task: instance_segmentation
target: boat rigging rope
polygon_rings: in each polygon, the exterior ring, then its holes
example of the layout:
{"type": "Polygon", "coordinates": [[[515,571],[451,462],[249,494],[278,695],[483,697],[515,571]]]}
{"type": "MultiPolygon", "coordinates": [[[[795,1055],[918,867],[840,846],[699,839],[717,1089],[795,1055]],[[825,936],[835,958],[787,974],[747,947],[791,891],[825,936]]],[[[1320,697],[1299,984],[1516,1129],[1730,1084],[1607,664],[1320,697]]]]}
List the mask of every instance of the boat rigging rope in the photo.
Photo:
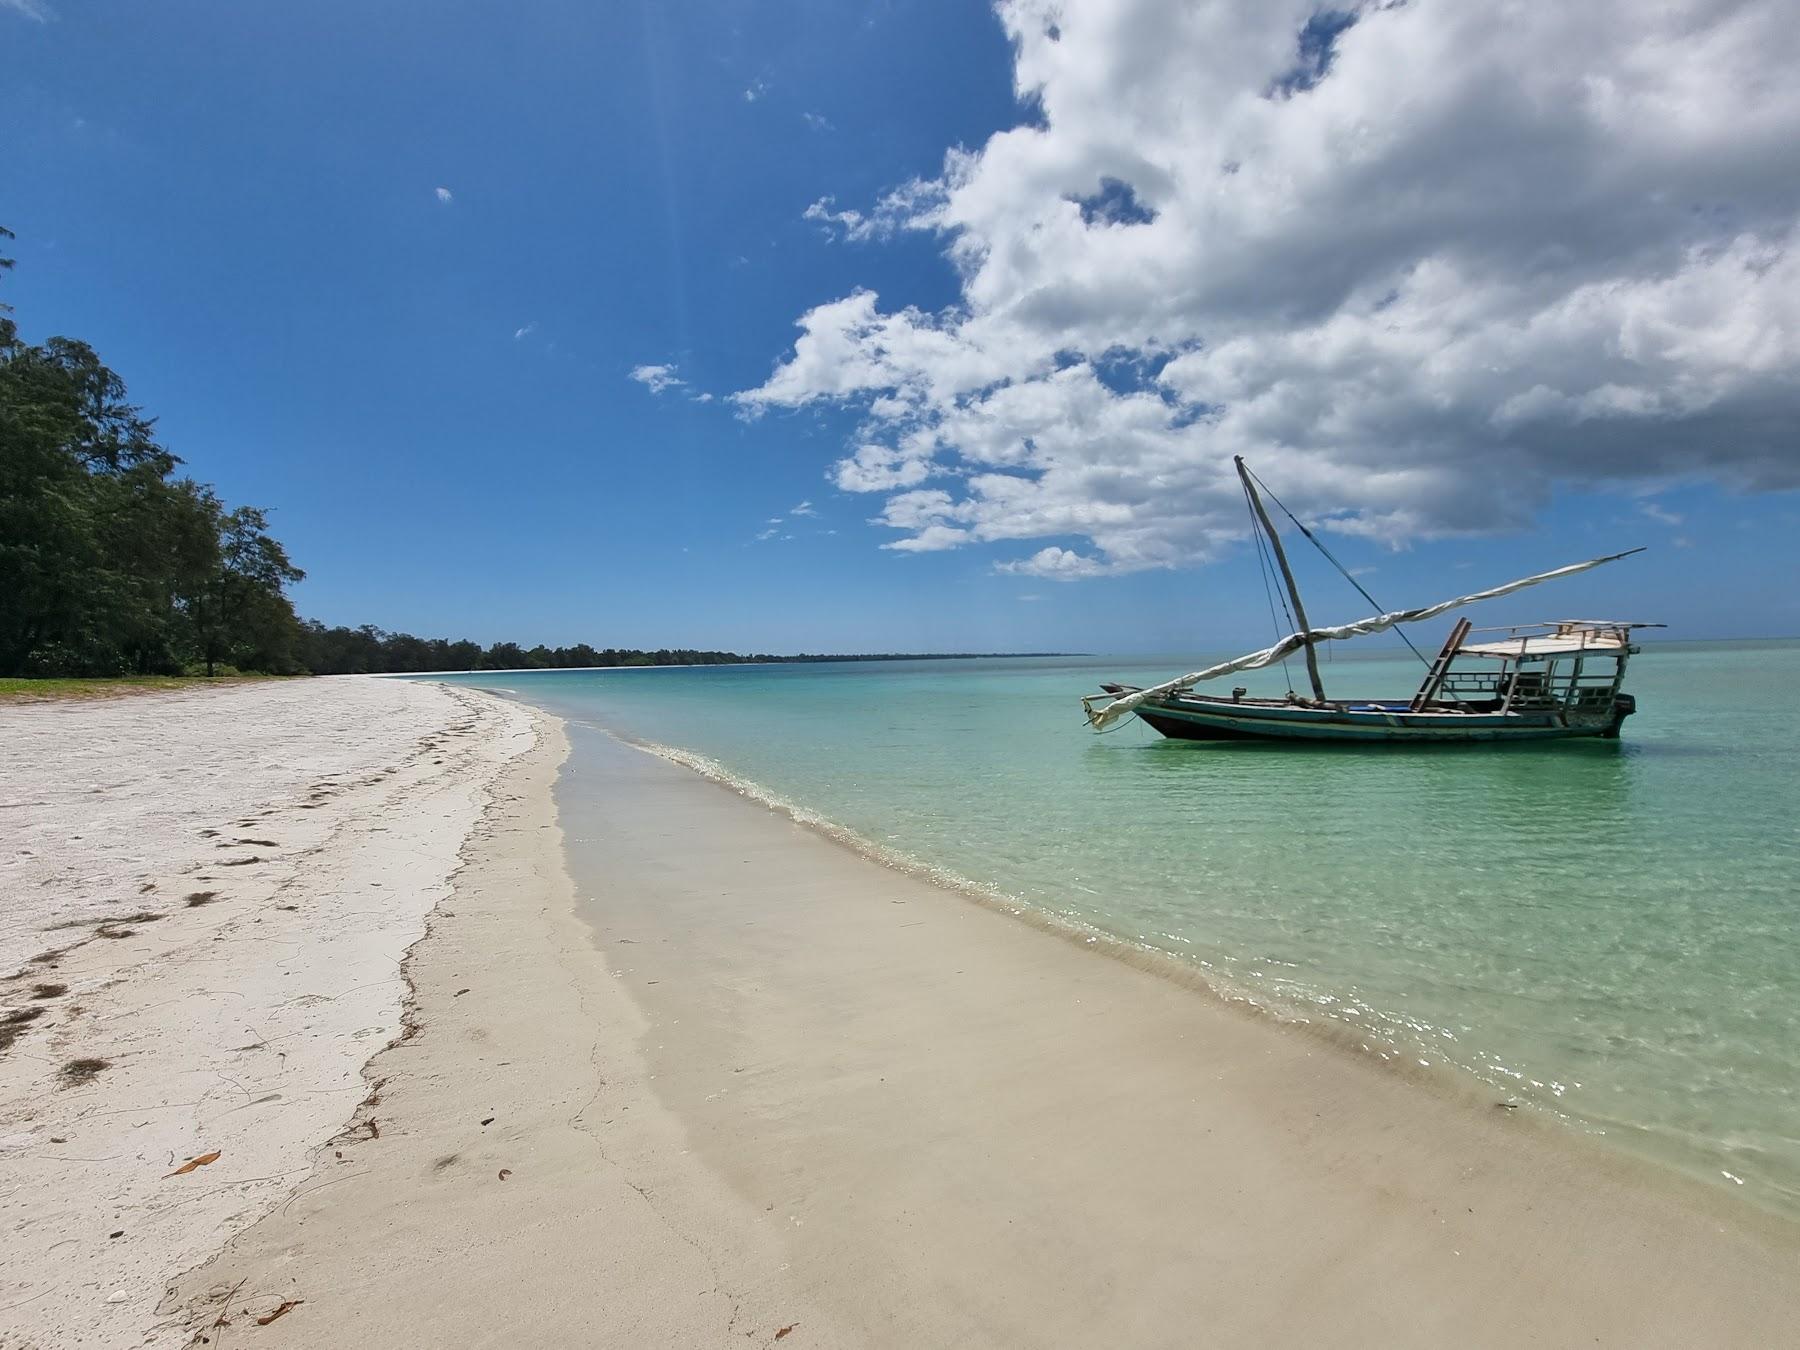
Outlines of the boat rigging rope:
{"type": "MultiPolygon", "coordinates": [[[[1276,593],[1273,583],[1273,567],[1268,555],[1268,547],[1256,518],[1248,486],[1243,484],[1243,493],[1251,524],[1250,532],[1255,543],[1272,624],[1278,641],[1283,634],[1298,627],[1284,593],[1280,598],[1281,611],[1288,617],[1288,627],[1284,630],[1276,610],[1276,593]]],[[[1280,663],[1291,694],[1293,681],[1285,656],[1280,663]]]]}
{"type": "MultiPolygon", "coordinates": [[[[1378,611],[1386,611],[1384,607],[1366,590],[1356,578],[1335,556],[1281,501],[1255,473],[1246,466],[1246,470],[1269,499],[1273,501],[1296,527],[1337,569],[1362,597],[1378,611]]],[[[1395,629],[1397,633],[1417,658],[1430,670],[1433,665],[1412,642],[1403,630],[1395,629]]]]}

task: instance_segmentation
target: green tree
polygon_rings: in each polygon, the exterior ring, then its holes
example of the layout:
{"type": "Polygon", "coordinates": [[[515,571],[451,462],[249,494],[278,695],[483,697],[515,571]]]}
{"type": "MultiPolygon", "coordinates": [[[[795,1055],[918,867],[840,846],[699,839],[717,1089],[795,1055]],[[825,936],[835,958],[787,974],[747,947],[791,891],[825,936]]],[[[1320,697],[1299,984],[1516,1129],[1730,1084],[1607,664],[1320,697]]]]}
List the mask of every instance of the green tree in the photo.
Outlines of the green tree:
{"type": "Polygon", "coordinates": [[[216,521],[217,557],[202,578],[179,596],[179,604],[191,627],[196,655],[210,677],[222,663],[236,668],[291,673],[300,668],[296,653],[301,639],[300,625],[284,589],[305,575],[291,562],[283,546],[267,532],[267,511],[247,506],[227,511],[210,489],[200,488],[197,495],[216,521]]]}
{"type": "Polygon", "coordinates": [[[110,673],[148,666],[167,645],[172,575],[195,561],[192,521],[168,479],[179,460],[154,440],[152,423],[126,401],[123,382],[84,344],[56,337],[37,347],[20,342],[13,320],[0,318],[0,669],[46,673],[110,673]]]}
{"type": "Polygon", "coordinates": [[[178,670],[185,653],[183,617],[176,606],[177,594],[195,587],[216,561],[219,543],[212,505],[193,483],[172,477],[180,460],[156,441],[153,422],[128,400],[123,382],[86,343],[59,337],[34,346],[21,340],[13,320],[0,314],[0,673],[105,674],[178,670]]]}
{"type": "Polygon", "coordinates": [[[480,664],[483,669],[507,670],[528,668],[531,663],[526,653],[515,643],[504,642],[495,644],[486,651],[480,664]]]}
{"type": "Polygon", "coordinates": [[[444,669],[453,670],[473,670],[479,665],[482,655],[482,650],[476,642],[465,639],[449,643],[444,669]]]}

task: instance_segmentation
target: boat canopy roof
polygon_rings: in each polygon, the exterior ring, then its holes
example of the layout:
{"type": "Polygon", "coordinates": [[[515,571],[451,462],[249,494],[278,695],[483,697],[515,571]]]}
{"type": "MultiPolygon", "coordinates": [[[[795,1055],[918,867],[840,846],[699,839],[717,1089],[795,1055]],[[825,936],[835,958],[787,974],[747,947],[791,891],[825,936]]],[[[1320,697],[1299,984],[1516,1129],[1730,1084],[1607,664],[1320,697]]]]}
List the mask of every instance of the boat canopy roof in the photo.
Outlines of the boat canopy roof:
{"type": "Polygon", "coordinates": [[[1506,636],[1484,638],[1476,642],[1465,642],[1458,647],[1457,655],[1482,656],[1505,659],[1537,658],[1585,654],[1628,654],[1631,650],[1631,633],[1633,629],[1664,626],[1659,624],[1588,620],[1565,620],[1542,624],[1501,629],[1474,630],[1478,633],[1502,633],[1506,636]]]}

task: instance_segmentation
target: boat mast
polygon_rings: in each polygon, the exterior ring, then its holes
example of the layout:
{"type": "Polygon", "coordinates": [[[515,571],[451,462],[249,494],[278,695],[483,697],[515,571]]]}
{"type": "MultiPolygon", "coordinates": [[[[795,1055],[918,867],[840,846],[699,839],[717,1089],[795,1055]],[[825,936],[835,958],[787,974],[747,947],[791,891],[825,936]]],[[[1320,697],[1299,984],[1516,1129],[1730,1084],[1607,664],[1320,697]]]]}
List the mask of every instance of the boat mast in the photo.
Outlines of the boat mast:
{"type": "MultiPolygon", "coordinates": [[[[1310,633],[1310,625],[1305,613],[1302,600],[1279,536],[1266,511],[1242,456],[1234,456],[1234,463],[1256,517],[1269,540],[1277,563],[1291,600],[1295,618],[1302,634],[1310,633]]],[[[1322,703],[1327,701],[1317,663],[1314,643],[1308,639],[1303,645],[1306,666],[1315,698],[1322,703]]]]}

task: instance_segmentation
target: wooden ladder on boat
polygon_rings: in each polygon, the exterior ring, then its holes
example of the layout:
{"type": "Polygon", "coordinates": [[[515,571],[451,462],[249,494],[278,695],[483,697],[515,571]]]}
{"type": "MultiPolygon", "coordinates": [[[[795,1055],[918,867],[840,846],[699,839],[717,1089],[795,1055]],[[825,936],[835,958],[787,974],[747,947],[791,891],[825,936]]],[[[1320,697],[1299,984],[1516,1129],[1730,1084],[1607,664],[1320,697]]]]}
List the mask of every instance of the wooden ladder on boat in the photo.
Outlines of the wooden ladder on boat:
{"type": "Polygon", "coordinates": [[[1471,621],[1465,617],[1458,619],[1435,660],[1431,665],[1427,676],[1409,705],[1409,711],[1416,713],[1424,710],[1437,693],[1462,643],[1472,629],[1471,621]]]}

